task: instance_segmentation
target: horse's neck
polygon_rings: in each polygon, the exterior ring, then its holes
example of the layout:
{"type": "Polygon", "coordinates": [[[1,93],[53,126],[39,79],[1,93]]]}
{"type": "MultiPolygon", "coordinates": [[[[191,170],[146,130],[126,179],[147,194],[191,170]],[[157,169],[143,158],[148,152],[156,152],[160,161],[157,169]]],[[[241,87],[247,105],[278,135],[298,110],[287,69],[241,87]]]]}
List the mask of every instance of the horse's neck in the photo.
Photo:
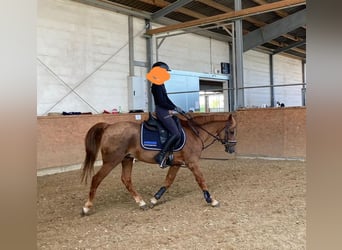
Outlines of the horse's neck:
{"type": "Polygon", "coordinates": [[[221,116],[216,116],[218,117],[211,117],[210,121],[208,118],[206,119],[199,120],[198,122],[203,129],[201,129],[199,130],[201,138],[204,140],[209,139],[207,138],[212,138],[210,134],[206,133],[208,132],[214,135],[216,135],[217,131],[218,131],[222,130],[225,126],[226,122],[226,118],[221,116]]]}
{"type": "Polygon", "coordinates": [[[220,124],[224,124],[227,120],[229,118],[225,115],[202,115],[204,116],[199,116],[194,118],[194,121],[198,124],[199,124],[203,127],[208,127],[208,129],[212,127],[215,129],[215,127],[220,126],[220,124]]]}
{"type": "Polygon", "coordinates": [[[214,134],[219,130],[223,129],[225,125],[225,121],[216,121],[209,123],[208,123],[200,126],[204,129],[213,134],[214,134]]]}

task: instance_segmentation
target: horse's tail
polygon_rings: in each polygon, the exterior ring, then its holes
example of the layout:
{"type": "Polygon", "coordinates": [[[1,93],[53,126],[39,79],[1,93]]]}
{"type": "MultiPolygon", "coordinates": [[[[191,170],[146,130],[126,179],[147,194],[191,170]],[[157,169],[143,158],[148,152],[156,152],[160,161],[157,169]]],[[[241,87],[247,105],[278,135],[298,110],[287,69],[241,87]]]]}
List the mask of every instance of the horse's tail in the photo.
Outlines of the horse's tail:
{"type": "Polygon", "coordinates": [[[85,159],[83,163],[83,167],[81,177],[81,183],[83,182],[87,183],[88,176],[89,177],[91,177],[94,171],[94,164],[96,160],[98,152],[100,148],[101,139],[103,134],[105,130],[109,125],[109,124],[102,122],[96,124],[89,129],[86,135],[85,140],[85,148],[86,154],[85,159]]]}

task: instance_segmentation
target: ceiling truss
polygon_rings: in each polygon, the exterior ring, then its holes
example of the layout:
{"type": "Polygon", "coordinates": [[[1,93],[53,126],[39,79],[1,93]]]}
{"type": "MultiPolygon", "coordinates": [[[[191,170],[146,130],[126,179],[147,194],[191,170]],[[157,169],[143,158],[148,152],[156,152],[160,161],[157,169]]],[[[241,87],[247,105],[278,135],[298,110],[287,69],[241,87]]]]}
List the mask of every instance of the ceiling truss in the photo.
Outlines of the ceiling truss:
{"type": "Polygon", "coordinates": [[[303,11],[296,16],[301,18],[300,22],[293,17],[291,21],[286,21],[286,17],[289,20],[298,12],[305,10],[306,4],[306,0],[283,0],[277,1],[255,0],[241,0],[243,5],[241,10],[234,11],[233,1],[209,0],[97,0],[73,0],[98,7],[133,16],[161,24],[166,26],[159,28],[151,29],[147,31],[146,35],[150,35],[166,36],[173,33],[186,33],[190,32],[222,41],[231,41],[231,37],[226,30],[225,26],[235,20],[243,20],[244,50],[253,49],[264,51],[270,54],[282,53],[285,55],[306,61],[306,17],[303,11]],[[274,32],[266,31],[275,27],[278,25],[283,28],[274,32]],[[253,38],[258,38],[256,42],[252,43],[253,38]],[[279,24],[273,24],[277,21],[279,24]],[[289,28],[285,28],[287,24],[289,28]]]}

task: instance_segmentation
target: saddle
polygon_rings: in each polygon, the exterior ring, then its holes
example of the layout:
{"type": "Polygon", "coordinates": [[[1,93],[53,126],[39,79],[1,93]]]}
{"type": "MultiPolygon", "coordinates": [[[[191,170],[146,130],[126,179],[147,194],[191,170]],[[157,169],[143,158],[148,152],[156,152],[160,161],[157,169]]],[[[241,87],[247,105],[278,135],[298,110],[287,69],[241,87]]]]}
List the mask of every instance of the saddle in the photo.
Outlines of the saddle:
{"type": "MultiPolygon", "coordinates": [[[[143,122],[141,126],[141,145],[144,149],[151,150],[161,150],[163,145],[167,140],[169,136],[169,132],[161,123],[157,118],[153,116],[150,111],[148,119],[143,122]]],[[[185,133],[181,126],[179,119],[175,116],[173,116],[178,128],[181,133],[181,137],[179,141],[175,144],[174,151],[178,151],[182,149],[185,143],[186,138],[185,133]]]]}
{"type": "Polygon", "coordinates": [[[160,142],[163,144],[165,143],[169,135],[168,131],[166,129],[160,122],[157,118],[153,116],[151,112],[149,112],[149,116],[148,120],[144,121],[144,128],[151,131],[158,132],[160,138],[160,142]]]}

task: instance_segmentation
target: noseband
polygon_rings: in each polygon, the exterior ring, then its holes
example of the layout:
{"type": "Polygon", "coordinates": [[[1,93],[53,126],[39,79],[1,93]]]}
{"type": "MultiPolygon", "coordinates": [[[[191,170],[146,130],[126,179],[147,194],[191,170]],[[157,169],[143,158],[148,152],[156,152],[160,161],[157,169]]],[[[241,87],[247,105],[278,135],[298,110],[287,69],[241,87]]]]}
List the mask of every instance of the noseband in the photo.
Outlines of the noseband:
{"type": "Polygon", "coordinates": [[[229,138],[232,137],[228,134],[231,134],[233,138],[235,138],[236,134],[236,130],[234,129],[235,130],[231,132],[229,128],[230,126],[231,125],[227,123],[225,129],[225,141],[228,143],[235,145],[237,143],[236,139],[231,139],[229,138]]]}
{"type": "MultiPolygon", "coordinates": [[[[234,139],[235,140],[229,139],[230,128],[229,130],[230,124],[227,122],[225,127],[216,134],[218,135],[215,135],[206,130],[201,127],[199,127],[212,137],[214,138],[212,142],[209,144],[205,146],[204,145],[203,141],[202,143],[203,147],[201,148],[205,149],[212,145],[215,141],[219,141],[222,144],[227,148],[228,147],[232,147],[236,145],[237,141],[234,139]],[[220,138],[219,136],[224,128],[225,132],[225,134],[224,138],[220,138]]],[[[234,129],[233,135],[235,135],[235,131],[234,129]]]]}
{"type": "Polygon", "coordinates": [[[221,140],[221,143],[225,145],[226,150],[227,152],[229,147],[234,147],[237,143],[236,139],[231,139],[230,140],[230,135],[228,134],[232,133],[233,137],[234,138],[235,138],[236,130],[235,130],[232,132],[229,129],[230,126],[227,125],[229,125],[227,122],[225,129],[224,127],[225,131],[225,136],[224,140],[221,140]]]}

